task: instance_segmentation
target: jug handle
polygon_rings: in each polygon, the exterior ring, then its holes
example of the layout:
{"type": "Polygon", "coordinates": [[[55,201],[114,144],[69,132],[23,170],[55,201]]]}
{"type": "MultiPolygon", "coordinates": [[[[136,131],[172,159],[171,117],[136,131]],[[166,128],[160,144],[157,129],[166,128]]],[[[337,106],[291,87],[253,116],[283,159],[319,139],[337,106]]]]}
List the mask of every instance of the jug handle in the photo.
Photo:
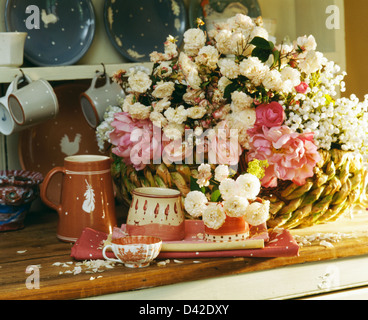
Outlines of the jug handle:
{"type": "Polygon", "coordinates": [[[47,196],[47,191],[49,183],[53,176],[57,173],[61,173],[65,174],[65,168],[61,167],[55,167],[49,171],[44,179],[44,180],[40,187],[40,196],[43,202],[48,206],[55,210],[59,213],[61,212],[62,208],[61,204],[56,204],[49,200],[47,196]]]}

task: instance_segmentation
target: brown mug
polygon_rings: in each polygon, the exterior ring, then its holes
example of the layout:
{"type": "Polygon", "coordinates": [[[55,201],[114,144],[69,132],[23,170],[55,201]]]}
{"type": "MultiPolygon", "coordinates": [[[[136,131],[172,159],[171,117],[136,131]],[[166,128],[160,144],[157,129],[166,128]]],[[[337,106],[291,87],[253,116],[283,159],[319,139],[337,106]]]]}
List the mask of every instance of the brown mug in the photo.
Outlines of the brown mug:
{"type": "Polygon", "coordinates": [[[115,205],[112,179],[110,170],[111,164],[111,158],[99,155],[75,155],[64,158],[64,167],[56,167],[49,171],[45,178],[43,183],[40,188],[40,196],[44,203],[58,212],[59,218],[57,230],[57,236],[60,240],[68,242],[75,242],[81,234],[84,228],[88,227],[100,231],[107,233],[112,233],[113,227],[117,225],[115,210],[115,205]],[[57,204],[49,200],[47,196],[47,190],[49,183],[53,176],[58,173],[62,173],[63,175],[60,203],[57,204]]]}

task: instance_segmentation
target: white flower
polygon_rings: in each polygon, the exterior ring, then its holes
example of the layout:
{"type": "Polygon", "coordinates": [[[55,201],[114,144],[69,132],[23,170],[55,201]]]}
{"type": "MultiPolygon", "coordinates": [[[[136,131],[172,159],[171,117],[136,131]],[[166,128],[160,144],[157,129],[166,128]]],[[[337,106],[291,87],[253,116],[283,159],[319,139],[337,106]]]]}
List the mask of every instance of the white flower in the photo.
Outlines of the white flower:
{"type": "Polygon", "coordinates": [[[171,59],[177,57],[178,54],[177,49],[176,40],[173,36],[169,35],[166,40],[164,44],[164,46],[165,56],[168,58],[166,59],[171,59]]]}
{"type": "Polygon", "coordinates": [[[222,180],[219,186],[219,190],[223,199],[226,200],[236,195],[239,195],[238,190],[238,185],[235,180],[229,178],[225,178],[227,179],[222,180]]]}
{"type": "Polygon", "coordinates": [[[235,30],[239,29],[243,31],[245,31],[252,30],[255,26],[254,22],[253,21],[249,16],[243,14],[239,14],[239,13],[234,16],[228,19],[227,22],[228,25],[230,30],[235,30]]]}
{"type": "Polygon", "coordinates": [[[161,128],[167,125],[168,121],[164,116],[162,113],[156,111],[152,111],[150,114],[149,118],[153,124],[154,125],[161,128]]]}
{"type": "Polygon", "coordinates": [[[188,85],[194,89],[199,90],[202,82],[201,78],[199,76],[198,68],[196,64],[188,57],[188,55],[183,52],[181,52],[179,58],[179,65],[188,84],[188,85]]]}
{"type": "Polygon", "coordinates": [[[220,68],[220,72],[221,72],[223,76],[227,77],[229,79],[234,79],[238,77],[239,75],[239,66],[233,59],[225,58],[219,60],[218,64],[220,68]]]}
{"type": "Polygon", "coordinates": [[[154,97],[162,99],[163,98],[170,97],[174,91],[175,89],[175,85],[173,82],[169,81],[165,82],[164,81],[160,81],[156,86],[152,94],[154,97]]]}
{"type": "Polygon", "coordinates": [[[154,111],[159,112],[161,112],[166,109],[170,107],[171,103],[168,97],[165,97],[165,98],[156,102],[152,103],[153,109],[154,107],[154,111]]]}
{"type": "Polygon", "coordinates": [[[283,82],[283,91],[287,93],[289,93],[293,91],[296,86],[298,86],[301,82],[301,77],[300,73],[297,69],[287,66],[281,70],[281,78],[283,82]]]}
{"type": "Polygon", "coordinates": [[[231,105],[231,110],[236,113],[238,113],[251,107],[252,103],[253,103],[254,99],[245,93],[244,92],[234,91],[231,95],[232,102],[231,105]]]}
{"type": "Polygon", "coordinates": [[[239,67],[240,73],[248,78],[252,81],[255,86],[259,86],[269,70],[269,68],[265,65],[256,57],[248,57],[248,59],[245,59],[240,63],[239,67]]]}
{"type": "Polygon", "coordinates": [[[125,98],[122,105],[122,110],[125,112],[129,112],[129,110],[130,106],[134,104],[134,102],[133,102],[135,97],[134,94],[128,94],[125,98]]]}
{"type": "Polygon", "coordinates": [[[229,167],[226,165],[218,165],[215,170],[215,180],[219,182],[221,182],[228,177],[230,173],[229,171],[229,167]]]}
{"type": "Polygon", "coordinates": [[[195,58],[196,63],[206,66],[211,69],[216,69],[217,65],[219,54],[217,50],[214,46],[205,46],[200,49],[200,50],[196,59],[195,58]]]}
{"type": "Polygon", "coordinates": [[[248,199],[255,199],[259,193],[261,188],[261,184],[259,179],[255,176],[251,174],[247,173],[246,174],[240,175],[236,180],[239,189],[238,191],[239,195],[248,199]]]}
{"type": "Polygon", "coordinates": [[[184,132],[184,125],[170,122],[172,123],[168,123],[163,129],[163,131],[165,135],[168,139],[173,140],[181,139],[184,132]]]}
{"type": "Polygon", "coordinates": [[[176,124],[181,124],[187,120],[187,112],[183,105],[180,106],[176,108],[169,107],[164,113],[165,117],[167,118],[169,122],[178,123],[176,124]]]}
{"type": "Polygon", "coordinates": [[[205,107],[201,106],[193,106],[195,107],[188,108],[187,111],[187,115],[189,118],[196,119],[200,119],[205,115],[207,111],[205,107]]]}
{"type": "Polygon", "coordinates": [[[111,122],[114,121],[115,113],[121,112],[121,108],[117,106],[108,106],[104,114],[104,121],[102,121],[100,125],[96,128],[96,135],[98,146],[100,151],[103,151],[105,146],[105,141],[109,143],[111,143],[110,138],[110,133],[115,129],[112,125],[111,127],[111,122]]]}
{"type": "Polygon", "coordinates": [[[216,230],[218,229],[222,226],[226,219],[226,215],[222,205],[221,205],[217,203],[209,203],[207,207],[203,213],[202,218],[205,225],[209,228],[216,230]]]}
{"type": "Polygon", "coordinates": [[[233,53],[232,52],[232,43],[233,45],[232,39],[232,35],[231,31],[227,30],[222,30],[215,36],[216,46],[217,48],[220,53],[225,55],[233,53]]]}
{"type": "Polygon", "coordinates": [[[247,207],[248,207],[249,203],[247,199],[243,197],[238,196],[234,196],[223,202],[223,204],[225,212],[229,217],[242,217],[245,215],[247,207]]]}
{"type": "Polygon", "coordinates": [[[187,195],[184,201],[184,206],[186,211],[192,216],[196,218],[202,216],[207,206],[206,205],[208,201],[206,197],[202,192],[198,191],[192,191],[187,194],[187,195]]]}
{"type": "Polygon", "coordinates": [[[184,34],[184,50],[188,55],[193,56],[197,55],[200,49],[204,46],[206,41],[206,37],[204,33],[201,29],[195,28],[191,28],[193,29],[188,29],[184,34]]]}
{"type": "Polygon", "coordinates": [[[210,179],[212,178],[211,167],[209,164],[201,164],[198,168],[198,176],[197,183],[201,188],[204,187],[208,186],[209,184],[210,179]]]}
{"type": "Polygon", "coordinates": [[[183,99],[187,104],[196,105],[198,100],[206,99],[205,98],[205,92],[202,90],[194,89],[190,87],[187,87],[186,92],[183,96],[183,99]]]}
{"type": "Polygon", "coordinates": [[[166,78],[168,77],[172,74],[172,70],[171,63],[168,61],[163,61],[155,68],[154,73],[155,76],[158,76],[162,78],[166,78]]]}
{"type": "Polygon", "coordinates": [[[142,120],[149,118],[150,114],[150,107],[144,105],[138,102],[135,103],[129,107],[129,113],[133,119],[142,120]]]}
{"type": "Polygon", "coordinates": [[[245,215],[244,217],[247,222],[251,225],[253,226],[257,226],[261,224],[266,222],[269,218],[270,217],[269,212],[270,202],[268,200],[262,202],[264,203],[254,202],[247,207],[245,211],[245,215]]]}
{"type": "Polygon", "coordinates": [[[252,30],[251,35],[251,39],[253,39],[255,37],[259,37],[264,39],[268,41],[269,40],[269,36],[268,32],[265,28],[257,26],[252,30]]]}
{"type": "Polygon", "coordinates": [[[254,108],[249,108],[242,111],[235,113],[228,114],[225,118],[230,128],[237,130],[238,134],[238,141],[241,146],[245,149],[249,149],[249,136],[247,130],[252,128],[256,121],[256,112],[254,108]]]}
{"type": "Polygon", "coordinates": [[[132,91],[140,93],[145,93],[150,87],[152,83],[152,82],[149,77],[145,72],[139,71],[134,74],[130,76],[129,75],[128,82],[130,87],[132,91]]]}
{"type": "Polygon", "coordinates": [[[278,92],[283,90],[283,81],[281,77],[281,75],[279,71],[275,69],[271,69],[273,70],[268,70],[265,74],[264,79],[263,77],[262,83],[266,89],[267,89],[278,92]]]}
{"type": "Polygon", "coordinates": [[[321,69],[324,56],[321,52],[317,52],[313,50],[310,51],[309,50],[304,60],[301,61],[299,65],[300,70],[308,75],[309,74],[313,73],[321,69]]]}
{"type": "Polygon", "coordinates": [[[317,46],[316,40],[315,39],[313,35],[309,35],[308,37],[306,36],[298,37],[296,41],[296,49],[299,47],[303,50],[309,51],[314,50],[316,50],[317,46]]]}
{"type": "Polygon", "coordinates": [[[225,90],[228,85],[232,83],[227,77],[223,76],[219,79],[218,86],[219,89],[223,94],[225,90]]]}

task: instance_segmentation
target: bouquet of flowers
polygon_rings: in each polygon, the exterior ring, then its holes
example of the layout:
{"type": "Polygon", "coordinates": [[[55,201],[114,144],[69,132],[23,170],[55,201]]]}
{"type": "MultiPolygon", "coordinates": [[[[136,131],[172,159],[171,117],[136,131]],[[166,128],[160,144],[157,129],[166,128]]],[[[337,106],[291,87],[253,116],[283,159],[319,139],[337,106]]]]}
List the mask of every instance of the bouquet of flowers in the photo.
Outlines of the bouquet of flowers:
{"type": "MultiPolygon", "coordinates": [[[[154,67],[151,72],[141,68],[133,68],[128,71],[119,70],[113,77],[125,90],[127,95],[121,105],[107,110],[105,120],[97,129],[97,138],[102,147],[106,141],[112,146],[111,150],[115,161],[113,173],[123,198],[128,198],[131,190],[139,186],[156,186],[177,187],[185,197],[188,193],[204,186],[198,171],[198,166],[205,163],[228,167],[239,175],[245,172],[252,161],[262,161],[264,172],[261,179],[260,197],[270,202],[270,213],[269,226],[289,228],[334,220],[347,211],[365,195],[366,175],[363,164],[368,144],[368,94],[362,103],[354,96],[339,99],[338,94],[344,91],[344,72],[340,73],[340,67],[317,51],[317,45],[313,36],[304,36],[291,43],[277,45],[268,40],[268,33],[263,27],[261,18],[254,20],[244,15],[238,14],[207,33],[198,28],[190,29],[185,32],[183,49],[179,50],[173,37],[169,36],[166,40],[163,53],[153,52],[150,57],[154,67]]],[[[207,200],[219,189],[210,186],[207,200]]]]}

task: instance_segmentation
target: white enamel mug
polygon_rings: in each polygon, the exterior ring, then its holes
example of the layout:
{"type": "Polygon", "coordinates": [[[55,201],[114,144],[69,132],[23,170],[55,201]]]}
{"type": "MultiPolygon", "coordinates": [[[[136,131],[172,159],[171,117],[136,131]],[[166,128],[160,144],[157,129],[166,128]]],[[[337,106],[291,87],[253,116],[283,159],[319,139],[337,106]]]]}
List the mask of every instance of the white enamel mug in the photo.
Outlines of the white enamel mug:
{"type": "Polygon", "coordinates": [[[96,74],[92,81],[90,88],[85,92],[80,95],[80,102],[83,113],[87,122],[92,128],[96,128],[99,124],[104,118],[104,113],[109,106],[119,105],[119,100],[125,97],[125,94],[122,88],[115,82],[111,82],[109,77],[101,72],[96,74]],[[100,78],[105,78],[105,84],[100,87],[96,87],[97,81],[100,78]]]}
{"type": "Polygon", "coordinates": [[[43,79],[40,79],[36,81],[32,81],[29,77],[25,77],[28,84],[18,90],[18,79],[23,76],[19,75],[16,79],[12,93],[8,96],[8,107],[15,123],[22,126],[36,124],[53,118],[59,113],[59,104],[55,93],[49,82],[43,79]]]}
{"type": "MultiPolygon", "coordinates": [[[[0,99],[0,132],[4,135],[10,135],[16,132],[18,132],[25,129],[29,127],[30,126],[22,126],[17,124],[13,119],[10,112],[8,105],[8,99],[9,95],[13,92],[15,84],[19,81],[22,81],[23,78],[16,78],[14,81],[9,84],[6,94],[2,97],[0,99]]],[[[29,77],[25,76],[27,80],[27,81],[31,81],[29,77]]]]}

